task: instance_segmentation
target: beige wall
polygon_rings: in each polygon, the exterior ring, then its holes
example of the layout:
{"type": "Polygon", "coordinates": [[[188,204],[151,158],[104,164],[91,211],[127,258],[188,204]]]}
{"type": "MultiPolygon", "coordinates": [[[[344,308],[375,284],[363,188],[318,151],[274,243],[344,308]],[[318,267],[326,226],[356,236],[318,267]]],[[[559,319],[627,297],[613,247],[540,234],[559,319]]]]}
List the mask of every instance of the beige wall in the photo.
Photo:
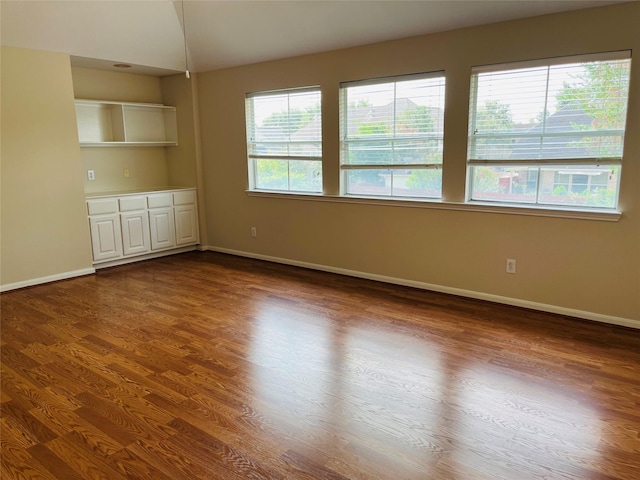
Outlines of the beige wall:
{"type": "Polygon", "coordinates": [[[350,204],[246,196],[247,178],[244,102],[246,92],[320,84],[323,94],[323,139],[325,193],[339,193],[338,82],[409,73],[445,70],[447,82],[444,176],[448,202],[462,202],[464,194],[470,68],[475,65],[626,49],[640,52],[638,25],[640,2],[492,25],[205,73],[198,78],[209,246],[348,270],[540,304],[602,317],[640,322],[640,147],[640,62],[634,58],[620,205],[624,213],[620,221],[611,222],[402,207],[350,204]],[[505,259],[517,259],[517,275],[505,274],[505,259]],[[250,226],[257,226],[258,238],[250,238],[250,226]]]}
{"type": "Polygon", "coordinates": [[[76,125],[69,55],[6,47],[2,47],[1,104],[1,230],[2,238],[0,283],[3,286],[92,268],[91,247],[83,191],[83,173],[76,125]]]}
{"type": "Polygon", "coordinates": [[[192,81],[182,74],[165,77],[160,79],[163,92],[164,104],[176,106],[177,110],[178,138],[178,147],[167,149],[168,174],[171,181],[179,185],[193,187],[197,186],[197,172],[195,159],[196,155],[195,126],[192,81]]]}
{"type": "MultiPolygon", "coordinates": [[[[84,174],[84,189],[86,193],[121,191],[171,185],[166,150],[162,147],[83,147],[81,151],[84,174]],[[89,181],[85,172],[90,169],[94,170],[95,180],[89,181]],[[124,177],[124,169],[129,170],[129,177],[124,177]]],[[[163,104],[163,94],[160,77],[84,68],[72,67],[74,96],[79,99],[88,99],[163,104]]]]}
{"type": "Polygon", "coordinates": [[[170,185],[164,147],[83,147],[81,151],[84,176],[84,189],[86,193],[116,192],[170,185]],[[94,170],[95,180],[89,181],[86,173],[89,169],[94,170]],[[129,177],[124,177],[124,169],[129,170],[129,177]]]}
{"type": "Polygon", "coordinates": [[[198,74],[192,74],[190,80],[183,74],[162,77],[161,81],[164,103],[177,107],[178,141],[178,146],[167,149],[166,154],[169,181],[171,185],[197,187],[199,208],[200,240],[202,244],[207,244],[207,235],[205,211],[205,195],[204,191],[202,157],[200,141],[199,107],[198,103],[197,88],[198,74]]]}
{"type": "Polygon", "coordinates": [[[77,67],[72,68],[75,98],[82,99],[105,100],[128,102],[155,103],[162,103],[163,98],[161,85],[159,77],[115,71],[111,71],[77,67]]]}

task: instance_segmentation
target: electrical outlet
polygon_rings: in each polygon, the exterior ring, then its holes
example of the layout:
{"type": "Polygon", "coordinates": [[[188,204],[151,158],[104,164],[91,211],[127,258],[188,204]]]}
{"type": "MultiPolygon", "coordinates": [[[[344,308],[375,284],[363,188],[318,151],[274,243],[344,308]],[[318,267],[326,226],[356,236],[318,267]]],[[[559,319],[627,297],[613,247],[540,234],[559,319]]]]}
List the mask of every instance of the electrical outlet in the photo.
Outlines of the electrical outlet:
{"type": "Polygon", "coordinates": [[[129,175],[129,170],[128,168],[124,168],[123,171],[123,177],[125,178],[129,178],[130,174],[129,175]]]}
{"type": "Polygon", "coordinates": [[[95,174],[94,170],[88,170],[87,173],[87,177],[89,181],[91,181],[95,180],[95,174]]]}
{"type": "Polygon", "coordinates": [[[256,236],[257,238],[257,231],[256,227],[251,227],[251,236],[255,238],[256,236]]]}
{"type": "Polygon", "coordinates": [[[516,272],[516,260],[514,259],[507,259],[506,264],[506,272],[511,274],[515,274],[516,272]]]}

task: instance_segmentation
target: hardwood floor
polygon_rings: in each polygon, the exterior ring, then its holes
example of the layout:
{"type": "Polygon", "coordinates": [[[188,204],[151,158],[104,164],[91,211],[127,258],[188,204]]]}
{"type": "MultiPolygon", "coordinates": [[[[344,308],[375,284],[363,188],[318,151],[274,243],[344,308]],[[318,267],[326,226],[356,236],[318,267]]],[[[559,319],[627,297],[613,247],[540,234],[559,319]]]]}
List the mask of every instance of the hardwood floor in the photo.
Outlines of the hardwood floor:
{"type": "Polygon", "coordinates": [[[640,479],[640,331],[219,254],[196,252],[100,271],[95,275],[1,294],[2,414],[2,479],[11,479],[459,479],[627,479],[640,479]]]}

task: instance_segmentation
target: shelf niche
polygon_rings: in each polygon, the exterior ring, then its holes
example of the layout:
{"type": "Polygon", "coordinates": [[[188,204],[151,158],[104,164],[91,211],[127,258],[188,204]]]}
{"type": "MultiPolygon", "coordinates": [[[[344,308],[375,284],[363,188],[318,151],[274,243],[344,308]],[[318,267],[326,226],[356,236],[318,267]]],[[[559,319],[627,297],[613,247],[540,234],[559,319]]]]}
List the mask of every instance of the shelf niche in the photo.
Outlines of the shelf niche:
{"type": "Polygon", "coordinates": [[[177,146],[177,137],[176,107],[152,104],[114,102],[87,100],[76,100],[75,103],[80,145],[84,147],[125,146],[177,146]]]}

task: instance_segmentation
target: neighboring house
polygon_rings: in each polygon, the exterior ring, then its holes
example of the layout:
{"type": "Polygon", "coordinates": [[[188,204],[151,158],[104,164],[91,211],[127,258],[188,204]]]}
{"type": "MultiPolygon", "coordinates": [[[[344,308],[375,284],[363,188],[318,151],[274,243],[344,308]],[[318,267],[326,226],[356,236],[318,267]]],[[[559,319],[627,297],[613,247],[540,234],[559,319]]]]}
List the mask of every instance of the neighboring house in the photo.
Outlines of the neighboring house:
{"type": "MultiPolygon", "coordinates": [[[[419,105],[407,98],[399,98],[394,102],[390,102],[384,105],[374,106],[358,106],[349,109],[349,118],[347,118],[348,135],[353,136],[357,135],[361,124],[366,124],[385,123],[387,126],[392,127],[391,121],[394,117],[394,108],[395,110],[395,119],[399,118],[405,110],[416,109],[419,105]]],[[[426,107],[436,131],[442,131],[444,123],[444,110],[434,107],[426,107]]]]}
{"type": "MultiPolygon", "coordinates": [[[[539,189],[540,201],[544,204],[545,198],[554,202],[581,203],[580,196],[594,195],[616,187],[617,175],[610,167],[602,166],[559,167],[550,165],[549,168],[542,167],[529,169],[522,168],[501,171],[500,183],[502,195],[513,193],[521,199],[523,194],[529,196],[534,200],[536,195],[536,176],[540,175],[539,189]]],[[[509,157],[513,159],[562,158],[587,158],[592,156],[583,142],[574,135],[546,137],[542,145],[539,137],[521,138],[515,141],[509,157]]],[[[544,132],[558,134],[590,128],[594,119],[582,110],[563,108],[548,116],[544,123],[544,132]]],[[[532,127],[522,130],[523,134],[543,134],[543,122],[539,122],[532,127]]]]}
{"type": "MultiPolygon", "coordinates": [[[[544,143],[541,147],[538,139],[521,139],[516,142],[509,156],[514,159],[543,158],[583,158],[589,156],[588,150],[577,141],[575,136],[560,136],[546,138],[544,143]]],[[[562,133],[584,129],[591,127],[594,119],[581,110],[563,108],[548,116],[544,123],[544,133],[562,133]]],[[[522,132],[526,134],[543,134],[543,122],[539,122],[532,127],[522,132]]]]}

